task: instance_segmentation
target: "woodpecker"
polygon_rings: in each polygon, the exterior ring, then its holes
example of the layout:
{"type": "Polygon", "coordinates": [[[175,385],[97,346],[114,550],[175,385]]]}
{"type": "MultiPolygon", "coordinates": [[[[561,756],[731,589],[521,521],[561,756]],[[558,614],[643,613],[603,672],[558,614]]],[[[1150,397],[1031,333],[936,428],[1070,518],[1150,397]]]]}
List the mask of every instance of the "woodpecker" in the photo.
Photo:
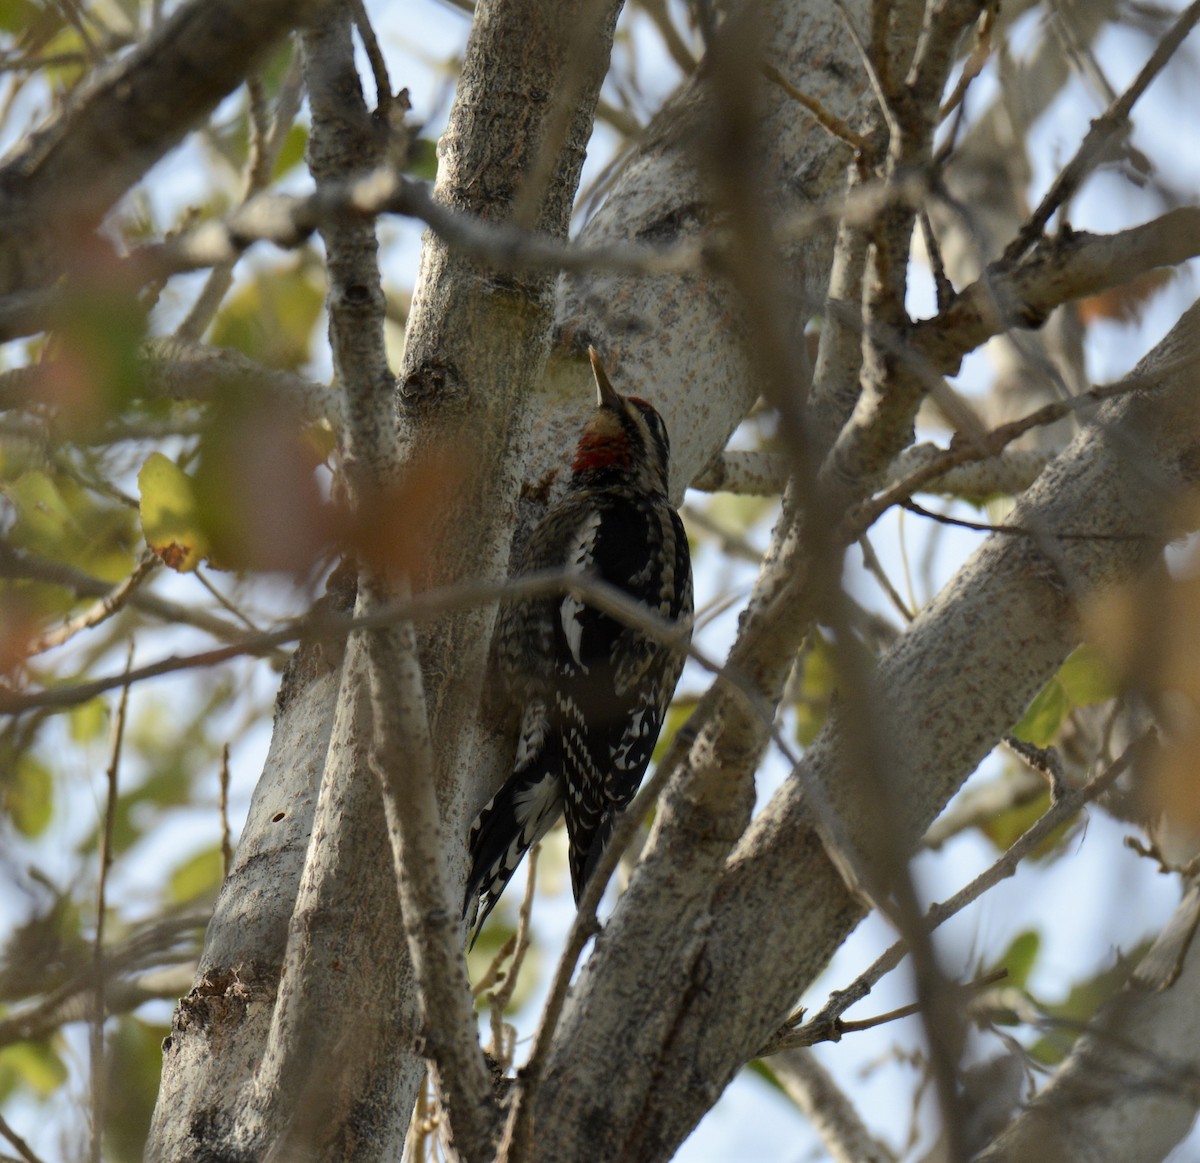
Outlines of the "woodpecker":
{"type": "Polygon", "coordinates": [[[496,661],[504,696],[520,714],[519,740],[511,776],[476,819],[470,834],[471,867],[464,904],[476,937],[527,850],[564,814],[568,831],[570,876],[576,904],[611,835],[617,816],[629,805],[645,773],[683,665],[693,607],[690,553],[680,517],[668,499],[669,440],[661,416],[647,401],[615,392],[593,348],[588,350],[597,390],[597,406],[577,444],[566,491],[536,526],[514,564],[513,576],[560,569],[610,583],[667,621],[681,621],[687,637],[670,646],[569,594],[505,603],[498,619],[496,661]]]}

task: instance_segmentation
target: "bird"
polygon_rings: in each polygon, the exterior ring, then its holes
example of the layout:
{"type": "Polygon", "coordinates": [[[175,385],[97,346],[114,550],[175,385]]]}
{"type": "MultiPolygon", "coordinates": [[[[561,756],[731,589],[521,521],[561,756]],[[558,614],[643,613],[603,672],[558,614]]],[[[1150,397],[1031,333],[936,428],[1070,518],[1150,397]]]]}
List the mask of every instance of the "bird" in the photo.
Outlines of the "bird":
{"type": "Polygon", "coordinates": [[[469,834],[470,866],[462,909],[473,943],[526,852],[565,815],[572,889],[576,903],[610,839],[617,818],[633,799],[646,771],[683,666],[691,631],[693,594],[690,552],[683,524],[668,495],[670,448],[666,426],[654,406],[636,395],[623,396],[614,389],[594,347],[588,353],[596,387],[596,406],[574,449],[566,491],[546,511],[517,555],[510,573],[514,577],[555,570],[607,583],[681,629],[677,640],[669,644],[602,611],[570,592],[503,603],[498,618],[494,654],[498,685],[520,723],[514,763],[508,779],[475,820],[469,834]]]}

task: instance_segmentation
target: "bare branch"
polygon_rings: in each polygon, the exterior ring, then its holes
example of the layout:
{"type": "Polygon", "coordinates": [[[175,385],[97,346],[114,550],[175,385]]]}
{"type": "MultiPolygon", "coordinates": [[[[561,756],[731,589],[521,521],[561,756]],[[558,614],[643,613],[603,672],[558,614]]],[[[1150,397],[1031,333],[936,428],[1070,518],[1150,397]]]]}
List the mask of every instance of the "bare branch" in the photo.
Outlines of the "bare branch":
{"type": "Polygon", "coordinates": [[[319,5],[278,0],[247,4],[234,0],[192,0],[182,5],[139,46],[97,76],[54,122],[29,138],[0,171],[0,294],[43,286],[60,273],[66,251],[82,233],[90,232],[120,197],[224,97],[242,82],[272,43],[319,5]]]}
{"type": "Polygon", "coordinates": [[[228,878],[233,860],[233,850],[228,810],[230,778],[229,759],[230,750],[228,742],[223,745],[219,776],[219,799],[218,810],[220,818],[221,830],[222,879],[228,878]]]}
{"type": "Polygon", "coordinates": [[[825,1144],[833,1163],[895,1163],[896,1157],[888,1148],[870,1133],[853,1104],[809,1049],[793,1049],[780,1052],[771,1059],[769,1067],[787,1094],[806,1116],[825,1144]]]}
{"type": "MultiPolygon", "coordinates": [[[[274,166],[287,140],[287,135],[299,111],[303,94],[300,54],[295,52],[287,75],[284,79],[273,125],[269,125],[262,82],[252,77],[247,83],[250,105],[251,145],[242,204],[256,193],[266,189],[271,180],[274,166]]],[[[175,332],[175,339],[187,342],[199,341],[218,310],[221,302],[232,285],[235,260],[231,259],[213,268],[200,294],[175,332]]]]}
{"type": "MultiPolygon", "coordinates": [[[[490,1106],[490,1082],[476,1038],[476,1021],[461,948],[461,927],[445,872],[444,843],[433,775],[433,752],[422,676],[411,622],[371,633],[369,640],[373,734],[371,764],[381,784],[408,948],[419,991],[422,1013],[420,1054],[431,1061],[457,1149],[468,1162],[492,1158],[493,1129],[490,1106]]],[[[360,608],[371,609],[360,591],[360,608]]]]}
{"type": "MultiPolygon", "coordinates": [[[[140,392],[146,397],[185,401],[208,401],[228,391],[259,391],[296,406],[309,420],[327,419],[336,430],[341,426],[342,404],[339,392],[292,372],[264,367],[237,351],[188,342],[172,337],[147,340],[142,349],[140,392]]],[[[61,371],[53,359],[0,373],[0,409],[15,408],[37,403],[43,383],[52,381],[61,371]]]]}
{"type": "Polygon", "coordinates": [[[1117,383],[1098,387],[1068,400],[1046,405],[1019,419],[998,427],[986,436],[981,445],[961,444],[931,456],[922,455],[923,464],[860,505],[846,517],[844,536],[848,538],[860,536],[889,508],[904,501],[957,466],[984,460],[1001,452],[1007,445],[1034,428],[1044,426],[1076,411],[1092,409],[1100,402],[1145,390],[1157,384],[1161,376],[1190,362],[1190,355],[1181,355],[1163,365],[1159,372],[1147,377],[1134,373],[1117,383]]]}
{"type": "MultiPolygon", "coordinates": [[[[106,599],[114,592],[111,584],[74,567],[26,552],[14,550],[0,541],[0,579],[27,579],[65,588],[79,596],[106,599]]],[[[133,587],[126,600],[128,605],[146,614],[167,622],[194,626],[222,640],[242,640],[245,636],[241,628],[202,610],[176,603],[133,587]]]]}
{"type": "Polygon", "coordinates": [[[64,707],[78,704],[112,689],[183,670],[211,667],[244,655],[257,656],[306,637],[340,639],[352,633],[388,627],[407,620],[429,622],[451,613],[489,604],[503,598],[534,597],[572,591],[610,615],[656,635],[669,644],[677,644],[684,632],[676,625],[659,618],[610,584],[561,571],[549,571],[499,583],[472,582],[424,592],[396,605],[350,619],[323,608],[272,631],[236,636],[240,639],[229,646],[182,656],[173,656],[131,670],[83,683],[26,693],[0,688],[0,714],[15,714],[41,707],[64,707]]]}
{"type": "MultiPolygon", "coordinates": [[[[1082,787],[1071,791],[1051,803],[1046,812],[1009,847],[1001,857],[945,902],[931,906],[924,920],[928,933],[933,931],[1003,880],[1015,875],[1022,861],[1054,832],[1109,788],[1134,762],[1142,760],[1150,743],[1150,736],[1144,736],[1112,764],[1082,787]]],[[[836,1039],[844,1026],[841,1016],[846,1010],[867,996],[882,977],[899,965],[908,951],[905,941],[897,941],[846,989],[836,991],[822,1010],[790,1034],[781,1034],[777,1044],[783,1046],[805,1046],[829,1038],[836,1039]]]]}
{"type": "MultiPolygon", "coordinates": [[[[488,993],[486,998],[491,1015],[492,1035],[491,1053],[504,1069],[511,1067],[514,1045],[506,1044],[505,1031],[504,1015],[511,1001],[517,985],[519,973],[531,943],[531,920],[538,861],[541,845],[540,840],[532,846],[526,858],[526,888],[519,911],[517,931],[497,956],[490,971],[495,974],[504,960],[509,959],[502,984],[488,993]]],[[[478,984],[473,991],[477,996],[481,991],[478,984]]]]}
{"type": "Polygon", "coordinates": [[[913,350],[942,372],[955,373],[963,355],[1009,327],[1038,327],[1057,305],[1125,283],[1156,267],[1177,265],[1200,253],[1200,207],[1178,207],[1147,223],[1108,236],[1069,231],[1039,241],[1029,255],[1014,265],[1005,259],[991,266],[979,280],[959,293],[948,309],[935,317],[915,323],[911,335],[913,350]]]}
{"type": "Polygon", "coordinates": [[[809,97],[796,87],[771,63],[763,63],[760,68],[764,76],[785,91],[790,98],[803,106],[827,132],[845,142],[855,149],[862,149],[865,145],[865,139],[850,128],[843,120],[824,108],[819,102],[809,97]]]}
{"type": "Polygon", "coordinates": [[[27,655],[33,656],[62,645],[79,633],[99,625],[119,612],[132,598],[137,588],[160,563],[153,553],[147,552],[138,562],[131,574],[121,582],[92,607],[68,619],[52,630],[44,633],[29,642],[26,648],[27,655]]]}
{"type": "MultiPolygon", "coordinates": [[[[114,722],[111,758],[106,773],[107,791],[99,851],[99,869],[96,898],[96,923],[93,941],[93,1011],[90,1036],[91,1110],[90,1160],[94,1163],[101,1163],[105,1115],[104,1101],[106,1090],[104,1028],[107,1017],[106,980],[104,947],[107,907],[107,888],[108,876],[113,857],[113,836],[117,809],[118,778],[130,688],[127,683],[122,689],[114,722]]],[[[132,665],[134,645],[129,641],[125,670],[128,675],[132,665]]]]}
{"type": "Polygon", "coordinates": [[[1073,195],[1083,180],[1104,156],[1114,135],[1128,130],[1128,117],[1134,105],[1172,57],[1200,19],[1200,2],[1195,1],[1184,11],[1161,41],[1136,78],[1119,98],[1112,103],[1102,116],[1091,123],[1087,134],[1073,158],[1059,173],[1031,218],[1005,250],[1004,261],[1009,263],[1022,256],[1042,233],[1054,212],[1073,195]]]}
{"type": "MultiPolygon", "coordinates": [[[[905,449],[889,468],[886,478],[889,488],[918,479],[920,483],[913,491],[970,498],[983,498],[1000,495],[1017,495],[1029,487],[1055,454],[1040,450],[1012,450],[952,465],[934,477],[926,478],[922,471],[931,464],[943,465],[947,451],[929,442],[905,449]]],[[[691,488],[707,492],[725,492],[739,495],[772,496],[783,492],[787,482],[788,459],[784,454],[765,451],[727,450],[691,484],[691,488]]]]}
{"type": "Polygon", "coordinates": [[[0,1133],[18,1153],[23,1163],[43,1163],[40,1157],[34,1153],[27,1143],[11,1126],[4,1118],[0,1115],[0,1133]]]}

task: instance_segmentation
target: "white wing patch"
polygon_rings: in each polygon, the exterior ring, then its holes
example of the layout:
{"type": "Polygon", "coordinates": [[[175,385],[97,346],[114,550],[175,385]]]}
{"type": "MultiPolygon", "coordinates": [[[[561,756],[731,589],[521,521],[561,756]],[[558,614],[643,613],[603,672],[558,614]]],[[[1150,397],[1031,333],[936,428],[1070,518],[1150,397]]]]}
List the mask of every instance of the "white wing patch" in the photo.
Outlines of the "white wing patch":
{"type": "MultiPolygon", "coordinates": [[[[601,520],[600,512],[591,512],[579,526],[566,561],[567,572],[581,575],[589,571],[595,556],[595,543],[601,520]]],[[[559,611],[562,628],[569,651],[576,664],[586,672],[587,668],[582,662],[582,614],[585,607],[584,603],[574,595],[568,594],[562,600],[559,611]]]]}
{"type": "Polygon", "coordinates": [[[559,776],[555,773],[548,773],[540,780],[516,792],[513,801],[515,818],[521,829],[523,847],[528,848],[548,831],[561,809],[561,790],[559,776]]]}
{"type": "Polygon", "coordinates": [[[582,634],[583,626],[581,617],[584,606],[583,602],[573,595],[569,594],[563,598],[560,607],[560,616],[562,627],[569,651],[576,664],[586,671],[581,656],[582,634]]]}

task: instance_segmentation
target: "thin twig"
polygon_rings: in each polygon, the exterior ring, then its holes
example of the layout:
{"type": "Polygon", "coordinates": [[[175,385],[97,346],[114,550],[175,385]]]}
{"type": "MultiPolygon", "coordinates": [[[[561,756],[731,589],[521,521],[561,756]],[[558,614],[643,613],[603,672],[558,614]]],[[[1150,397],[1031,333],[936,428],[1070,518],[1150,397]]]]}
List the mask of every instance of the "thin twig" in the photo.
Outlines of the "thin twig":
{"type": "Polygon", "coordinates": [[[378,110],[385,112],[394,99],[385,59],[362,0],[351,0],[350,8],[354,23],[358,32],[371,67],[376,90],[376,105],[378,110]]]}
{"type": "Polygon", "coordinates": [[[201,570],[197,567],[193,572],[196,579],[213,597],[218,603],[231,614],[249,630],[256,633],[260,631],[260,627],[256,626],[251,619],[240,610],[227,598],[222,594],[201,570]]]}
{"type": "Polygon", "coordinates": [[[1067,400],[1050,403],[1021,418],[999,426],[987,433],[980,444],[962,443],[948,449],[852,510],[843,523],[843,536],[847,541],[854,540],[868,529],[890,508],[908,500],[926,484],[956,466],[998,455],[1006,446],[1034,428],[1048,426],[1072,412],[1158,384],[1169,367],[1156,368],[1153,376],[1131,376],[1115,384],[1100,386],[1067,400]]]}
{"type": "Polygon", "coordinates": [[[642,0],[641,8],[654,24],[668,53],[676,65],[685,76],[690,76],[695,70],[698,64],[696,57],[676,26],[672,18],[671,12],[666,0],[642,0]]]}
{"type": "MultiPolygon", "coordinates": [[[[184,656],[174,656],[137,668],[128,675],[116,674],[83,683],[26,693],[0,687],[0,714],[14,714],[42,707],[71,707],[128,682],[133,683],[183,670],[209,667],[247,655],[260,655],[306,636],[340,638],[355,631],[387,627],[404,620],[425,621],[502,598],[533,598],[569,592],[584,599],[604,613],[655,636],[667,645],[680,645],[688,629],[662,619],[618,589],[602,581],[563,571],[547,571],[501,582],[471,582],[433,590],[367,616],[352,618],[322,610],[292,621],[277,630],[251,635],[227,646],[184,656]]],[[[712,669],[716,664],[693,650],[700,664],[712,669]]]]}
{"type": "Polygon", "coordinates": [[[1087,134],[1071,161],[1060,171],[1036,210],[1003,253],[1002,262],[1011,263],[1022,257],[1043,233],[1048,222],[1058,208],[1073,195],[1087,175],[1102,158],[1111,136],[1127,127],[1129,115],[1134,105],[1170,59],[1200,19],[1200,0],[1193,0],[1162,39],[1136,78],[1120,97],[1112,103],[1102,116],[1092,121],[1087,134]]]}
{"type": "Polygon", "coordinates": [[[516,988],[518,975],[530,945],[531,919],[538,857],[542,846],[538,841],[530,850],[526,858],[526,887],[518,918],[518,928],[512,943],[511,963],[502,984],[491,992],[488,999],[491,1014],[492,1034],[492,1054],[504,1070],[511,1066],[515,1041],[504,1037],[504,1015],[511,1001],[516,988]]]}
{"type": "Polygon", "coordinates": [[[882,116],[893,140],[899,139],[902,135],[902,129],[890,104],[883,81],[848,9],[843,0],[834,0],[835,5],[843,17],[844,26],[851,41],[856,49],[882,116]]]}
{"type": "Polygon", "coordinates": [[[873,1136],[865,1124],[858,1105],[837,1084],[810,1050],[783,1051],[768,1063],[769,1068],[788,1096],[800,1109],[825,1145],[831,1163],[897,1163],[897,1155],[873,1136]]]}
{"type": "Polygon", "coordinates": [[[937,306],[939,312],[944,311],[954,298],[955,290],[946,272],[940,248],[927,210],[923,206],[918,213],[918,219],[926,252],[934,280],[937,306]]]}
{"type": "Polygon", "coordinates": [[[229,799],[230,777],[229,759],[230,749],[229,742],[223,744],[221,764],[219,771],[219,811],[221,827],[221,846],[223,878],[227,878],[231,867],[233,855],[228,809],[229,799]]]}
{"type": "MultiPolygon", "coordinates": [[[[866,1031],[901,1019],[919,1014],[921,1009],[919,1003],[912,1003],[866,1019],[840,1022],[839,1033],[849,1033],[866,1031]]],[[[1007,978],[1008,972],[1005,968],[999,968],[967,983],[963,988],[969,991],[981,990],[1007,978]]]]}
{"type": "Polygon", "coordinates": [[[934,512],[909,499],[899,503],[908,511],[941,524],[978,532],[1031,537],[1040,539],[1046,537],[1062,540],[1101,541],[1140,541],[1153,539],[1149,533],[1131,533],[1125,534],[1093,532],[1077,532],[1040,529],[1036,530],[1017,525],[998,525],[951,517],[947,514],[934,512]]]}
{"type": "Polygon", "coordinates": [[[26,649],[27,656],[37,655],[62,645],[81,632],[96,627],[119,612],[129,601],[143,581],[161,563],[153,553],[146,553],[140,559],[130,575],[90,608],[66,620],[53,629],[45,632],[30,642],[26,649]]]}
{"type": "MultiPolygon", "coordinates": [[[[301,78],[300,56],[296,53],[283,84],[274,122],[269,124],[265,88],[260,77],[247,78],[250,143],[246,180],[241,205],[269,186],[275,164],[287,139],[287,134],[299,111],[301,78]]],[[[197,342],[208,328],[233,283],[233,273],[239,256],[233,254],[225,261],[214,266],[203,288],[174,334],[175,340],[197,342]]]]}
{"type": "Polygon", "coordinates": [[[843,120],[828,110],[818,101],[797,88],[773,65],[764,61],[759,67],[764,76],[783,90],[786,94],[809,112],[823,129],[832,136],[847,143],[857,150],[865,148],[867,139],[857,133],[843,120]]]}
{"type": "MultiPolygon", "coordinates": [[[[113,591],[110,584],[70,565],[23,551],[17,551],[0,541],[0,579],[24,579],[62,587],[81,597],[107,598],[113,591]]],[[[143,613],[168,622],[194,626],[220,639],[242,639],[242,630],[204,611],[164,599],[155,594],[134,587],[127,600],[128,604],[143,613]]]]}
{"type": "MultiPolygon", "coordinates": [[[[1147,731],[1130,745],[1120,757],[1081,788],[1067,792],[1052,802],[1047,811],[988,868],[945,902],[931,906],[924,919],[930,933],[1001,881],[1015,874],[1021,861],[1057,829],[1110,787],[1153,741],[1154,731],[1147,731]]],[[[772,1052],[787,1045],[810,1045],[817,1041],[836,1039],[842,1026],[841,1014],[867,996],[882,977],[899,965],[908,951],[904,941],[897,941],[845,990],[835,991],[819,1013],[791,1033],[781,1033],[763,1052],[772,1052]]]]}
{"type": "Polygon", "coordinates": [[[28,1144],[11,1126],[0,1114],[0,1133],[18,1153],[25,1163],[45,1163],[31,1148],[28,1144]]]}
{"type": "MultiPolygon", "coordinates": [[[[90,1043],[91,1069],[91,1122],[90,1157],[93,1163],[100,1163],[103,1143],[105,1082],[104,1073],[104,1029],[106,1018],[106,978],[104,962],[104,946],[107,879],[113,856],[112,851],[118,791],[118,775],[124,736],[130,686],[127,681],[121,691],[114,727],[111,757],[107,772],[107,795],[99,855],[99,871],[96,902],[97,913],[93,948],[94,1004],[90,1043]]],[[[131,672],[134,650],[132,639],[128,646],[125,669],[126,677],[131,672]]]]}
{"type": "Polygon", "coordinates": [[[858,539],[858,544],[862,553],[864,566],[873,576],[894,607],[906,623],[912,622],[915,616],[892,583],[867,537],[865,534],[858,539]]]}
{"type": "Polygon", "coordinates": [[[989,4],[980,17],[976,30],[974,43],[953,91],[939,109],[938,116],[939,123],[961,106],[969,87],[980,74],[991,54],[991,35],[999,8],[998,4],[989,4]]]}

